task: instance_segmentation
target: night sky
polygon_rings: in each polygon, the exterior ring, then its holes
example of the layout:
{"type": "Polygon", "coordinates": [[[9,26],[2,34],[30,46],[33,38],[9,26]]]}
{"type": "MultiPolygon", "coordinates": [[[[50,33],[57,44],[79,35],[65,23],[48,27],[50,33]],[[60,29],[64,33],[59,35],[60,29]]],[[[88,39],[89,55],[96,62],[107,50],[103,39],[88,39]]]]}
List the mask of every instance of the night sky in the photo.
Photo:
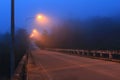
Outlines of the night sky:
{"type": "MultiPolygon", "coordinates": [[[[25,24],[25,19],[28,17],[32,17],[40,13],[44,14],[51,17],[52,18],[59,20],[59,19],[70,18],[70,17],[72,18],[76,17],[82,19],[91,18],[89,17],[96,16],[109,16],[118,15],[120,12],[119,13],[120,7],[120,0],[14,0],[16,1],[15,4],[16,10],[15,14],[16,20],[16,27],[23,27],[26,23],[25,24]]],[[[0,0],[0,33],[7,32],[5,31],[10,31],[10,1],[12,0],[0,0]]]]}

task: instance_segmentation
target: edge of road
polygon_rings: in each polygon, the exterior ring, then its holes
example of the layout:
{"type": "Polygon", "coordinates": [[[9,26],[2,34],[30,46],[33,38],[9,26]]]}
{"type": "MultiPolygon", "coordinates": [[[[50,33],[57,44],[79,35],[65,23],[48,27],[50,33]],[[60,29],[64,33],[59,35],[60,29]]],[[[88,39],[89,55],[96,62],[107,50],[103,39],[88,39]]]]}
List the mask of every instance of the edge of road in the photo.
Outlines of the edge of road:
{"type": "MultiPolygon", "coordinates": [[[[73,54],[69,54],[64,52],[59,52],[59,53],[63,54],[62,53],[67,55],[76,56],[89,58],[93,59],[97,59],[101,60],[114,62],[119,63],[120,63],[120,60],[112,59],[104,58],[91,56],[86,56],[73,54]]],[[[56,52],[58,51],[50,51],[52,52],[56,52]]],[[[47,50],[49,51],[51,50],[47,50]]]]}

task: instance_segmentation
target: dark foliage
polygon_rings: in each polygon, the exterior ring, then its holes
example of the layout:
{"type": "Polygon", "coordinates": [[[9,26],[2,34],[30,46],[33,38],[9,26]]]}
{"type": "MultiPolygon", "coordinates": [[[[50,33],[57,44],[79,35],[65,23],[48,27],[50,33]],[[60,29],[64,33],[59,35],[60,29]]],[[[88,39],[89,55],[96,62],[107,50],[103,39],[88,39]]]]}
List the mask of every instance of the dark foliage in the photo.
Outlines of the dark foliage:
{"type": "Polygon", "coordinates": [[[10,77],[9,73],[10,75],[10,46],[9,42],[10,44],[9,38],[10,40],[10,36],[9,33],[7,33],[5,34],[0,36],[1,37],[0,40],[0,80],[2,80],[2,78],[5,80],[6,79],[7,80],[6,77],[10,77]]]}
{"type": "MultiPolygon", "coordinates": [[[[10,41],[11,43],[10,35],[11,34],[7,33],[3,35],[0,35],[0,80],[7,80],[7,77],[9,80],[10,76],[10,65],[11,67],[10,62],[10,58],[11,50],[10,49],[11,45],[10,41]]],[[[26,31],[27,30],[21,29],[20,29],[16,32],[15,41],[15,66],[17,67],[18,64],[22,57],[26,52],[29,46],[29,40],[28,35],[26,31]]]]}

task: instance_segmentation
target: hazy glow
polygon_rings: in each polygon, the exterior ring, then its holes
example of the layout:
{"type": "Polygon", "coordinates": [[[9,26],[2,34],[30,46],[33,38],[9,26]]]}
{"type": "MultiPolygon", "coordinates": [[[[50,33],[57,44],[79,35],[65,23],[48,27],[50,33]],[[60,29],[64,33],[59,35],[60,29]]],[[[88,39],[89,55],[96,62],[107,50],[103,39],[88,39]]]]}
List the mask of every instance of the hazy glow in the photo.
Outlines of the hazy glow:
{"type": "Polygon", "coordinates": [[[43,18],[43,15],[37,15],[37,19],[39,20],[43,20],[44,16],[43,18]]]}
{"type": "Polygon", "coordinates": [[[37,33],[37,30],[35,29],[33,29],[33,33],[37,33]]]}
{"type": "Polygon", "coordinates": [[[42,14],[38,14],[36,17],[37,23],[41,25],[45,25],[48,24],[49,20],[50,19],[46,16],[42,14]]]}
{"type": "Polygon", "coordinates": [[[36,29],[33,29],[32,34],[31,32],[30,38],[39,38],[40,34],[36,29]]]}
{"type": "Polygon", "coordinates": [[[30,36],[30,38],[33,38],[34,36],[33,32],[30,36]]]}

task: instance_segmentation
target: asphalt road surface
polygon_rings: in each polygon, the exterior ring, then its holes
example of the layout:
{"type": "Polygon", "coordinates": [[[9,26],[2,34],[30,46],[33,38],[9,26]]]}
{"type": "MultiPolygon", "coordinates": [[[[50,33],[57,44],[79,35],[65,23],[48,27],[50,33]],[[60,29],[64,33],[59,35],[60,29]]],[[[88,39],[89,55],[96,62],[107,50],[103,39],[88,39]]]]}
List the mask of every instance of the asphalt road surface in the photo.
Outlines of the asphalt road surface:
{"type": "Polygon", "coordinates": [[[57,52],[54,52],[42,50],[37,49],[33,51],[32,50],[32,55],[31,53],[29,57],[28,72],[28,80],[120,80],[120,64],[118,63],[106,61],[94,59],[77,56],[74,56],[61,53],[57,52]]]}

